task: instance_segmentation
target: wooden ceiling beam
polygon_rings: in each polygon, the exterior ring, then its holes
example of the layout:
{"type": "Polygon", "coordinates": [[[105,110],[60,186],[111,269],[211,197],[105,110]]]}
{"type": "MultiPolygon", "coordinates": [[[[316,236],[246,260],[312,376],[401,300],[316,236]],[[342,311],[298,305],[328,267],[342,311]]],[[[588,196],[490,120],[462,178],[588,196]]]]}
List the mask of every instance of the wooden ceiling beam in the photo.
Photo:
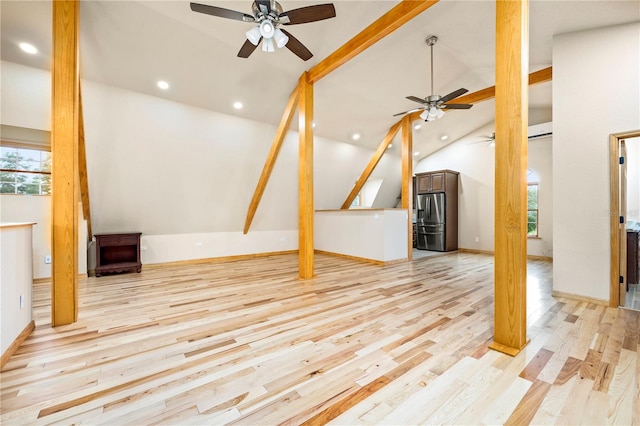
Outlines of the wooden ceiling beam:
{"type": "Polygon", "coordinates": [[[401,122],[399,122],[390,128],[382,142],[379,146],[368,164],[356,183],[341,207],[341,209],[348,209],[357,195],[359,193],[377,165],[400,128],[401,122]]]}
{"type": "Polygon", "coordinates": [[[289,98],[279,125],[269,153],[264,165],[262,172],[250,203],[244,227],[244,235],[248,232],[271,174],[278,156],[281,147],[290,125],[292,119],[296,109],[299,93],[299,84],[292,92],[289,98]]]}
{"type": "Polygon", "coordinates": [[[404,0],[398,4],[367,27],[331,54],[317,64],[308,71],[309,81],[312,84],[323,78],[353,58],[427,9],[438,2],[438,0],[424,0],[420,1],[412,0],[404,0]]]}

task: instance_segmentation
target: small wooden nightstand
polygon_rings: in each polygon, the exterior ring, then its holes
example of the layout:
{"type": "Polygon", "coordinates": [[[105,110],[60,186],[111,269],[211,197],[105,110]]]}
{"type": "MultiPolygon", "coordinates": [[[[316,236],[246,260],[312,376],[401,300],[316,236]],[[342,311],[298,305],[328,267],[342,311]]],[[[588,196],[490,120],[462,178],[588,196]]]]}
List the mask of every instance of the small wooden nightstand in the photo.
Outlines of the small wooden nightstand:
{"type": "Polygon", "coordinates": [[[95,275],[98,277],[106,273],[141,272],[140,241],[141,233],[110,233],[108,234],[96,234],[96,260],[95,275]]]}

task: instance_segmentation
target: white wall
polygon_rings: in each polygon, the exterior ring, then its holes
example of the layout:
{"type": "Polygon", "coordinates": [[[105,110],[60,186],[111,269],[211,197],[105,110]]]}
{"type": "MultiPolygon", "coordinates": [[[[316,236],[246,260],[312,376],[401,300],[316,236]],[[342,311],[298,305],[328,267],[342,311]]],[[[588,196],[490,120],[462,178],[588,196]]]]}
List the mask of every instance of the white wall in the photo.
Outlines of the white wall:
{"type": "Polygon", "coordinates": [[[608,137],[610,133],[640,129],[640,23],[631,24],[554,36],[553,47],[553,112],[554,134],[553,152],[554,194],[554,247],[553,290],[609,301],[609,290],[610,254],[609,169],[608,137]]]}
{"type": "Polygon", "coordinates": [[[51,80],[50,73],[45,71],[16,64],[10,62],[0,61],[0,89],[2,94],[0,98],[1,116],[1,124],[40,130],[51,130],[51,80]]]}
{"type": "MultiPolygon", "coordinates": [[[[0,194],[0,222],[34,222],[32,251],[33,261],[33,277],[38,279],[51,277],[51,264],[45,264],[45,256],[52,255],[51,244],[51,197],[44,195],[22,195],[0,194]]],[[[79,203],[78,253],[78,274],[87,274],[87,224],[82,215],[81,203],[79,203]]]]}
{"type": "Polygon", "coordinates": [[[383,262],[408,258],[408,236],[407,229],[408,221],[407,210],[399,209],[351,209],[347,210],[317,211],[314,219],[315,233],[314,249],[383,262]]]}
{"type": "MultiPolygon", "coordinates": [[[[83,106],[93,233],[139,231],[147,248],[142,257],[147,263],[297,249],[298,207],[298,133],[291,130],[286,137],[248,236],[242,236],[247,210],[275,134],[277,127],[83,80],[83,106]],[[202,246],[195,247],[195,242],[203,242],[202,246]]],[[[338,209],[372,156],[373,151],[347,144],[316,137],[314,141],[314,209],[338,209]]],[[[2,61],[2,83],[13,91],[6,99],[3,92],[2,107],[22,112],[10,115],[11,120],[2,124],[48,129],[49,124],[43,120],[31,121],[22,116],[29,110],[50,112],[50,99],[46,96],[21,97],[20,93],[33,85],[48,94],[49,74],[2,61]]],[[[371,178],[385,180],[375,203],[387,207],[394,207],[401,180],[399,156],[384,156],[371,178]]],[[[285,108],[274,104],[273,108],[285,108]]]]}
{"type": "Polygon", "coordinates": [[[0,303],[1,308],[0,319],[0,353],[4,353],[13,342],[32,320],[32,287],[33,277],[31,265],[32,243],[32,233],[31,224],[21,226],[0,227],[0,303]],[[20,304],[20,297],[23,297],[23,305],[20,304]]]}
{"type": "MultiPolygon", "coordinates": [[[[463,138],[421,160],[415,167],[415,173],[445,169],[449,169],[460,172],[459,179],[459,206],[458,219],[459,223],[458,240],[459,248],[488,251],[494,251],[495,174],[495,150],[486,143],[475,143],[463,138]]],[[[553,207],[552,184],[553,180],[551,160],[552,138],[548,137],[529,141],[528,148],[528,167],[539,175],[539,239],[528,239],[528,255],[553,257],[553,224],[552,217],[553,207]]],[[[478,131],[481,135],[493,132],[493,122],[478,131]]]]}

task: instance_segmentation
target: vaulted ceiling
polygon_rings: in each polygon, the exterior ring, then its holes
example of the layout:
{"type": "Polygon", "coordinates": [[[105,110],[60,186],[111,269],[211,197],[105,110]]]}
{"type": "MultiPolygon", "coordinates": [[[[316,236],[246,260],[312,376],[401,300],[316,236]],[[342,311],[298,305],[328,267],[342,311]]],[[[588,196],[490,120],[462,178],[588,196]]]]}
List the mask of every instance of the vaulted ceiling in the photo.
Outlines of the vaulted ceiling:
{"type": "MultiPolygon", "coordinates": [[[[267,54],[257,49],[248,60],[235,57],[251,24],[191,12],[188,1],[92,1],[81,2],[81,71],[83,78],[228,114],[277,125],[289,96],[301,73],[317,63],[395,5],[397,1],[354,1],[334,0],[337,17],[329,20],[294,26],[286,28],[315,54],[305,63],[286,49],[267,54]],[[171,86],[166,92],[157,89],[156,80],[167,80],[171,86]],[[235,110],[232,105],[237,101],[244,103],[243,110],[235,110]]],[[[317,135],[375,149],[388,129],[398,118],[391,115],[417,106],[404,97],[410,95],[424,97],[430,94],[429,50],[424,40],[434,34],[440,38],[434,49],[434,81],[436,94],[443,95],[461,87],[475,91],[494,84],[495,66],[495,3],[491,1],[465,1],[443,0],[315,85],[315,118],[317,135]],[[363,135],[358,142],[350,138],[355,131],[363,135]]],[[[552,66],[552,37],[557,34],[636,21],[640,20],[640,4],[637,0],[615,1],[530,1],[530,71],[552,66]]],[[[51,7],[48,1],[1,1],[1,58],[5,60],[48,70],[51,60],[51,7]],[[17,46],[19,41],[29,41],[41,50],[36,56],[25,55],[17,46]]],[[[486,101],[467,111],[451,111],[438,121],[427,123],[414,132],[414,147],[420,158],[465,135],[480,135],[478,129],[493,121],[494,101],[486,101]],[[442,135],[450,136],[446,143],[439,139],[442,135]]],[[[551,115],[551,82],[532,87],[530,94],[531,117],[551,115]]],[[[202,3],[250,13],[251,0],[220,1],[203,0],[202,3]]],[[[287,10],[328,1],[281,1],[282,7],[287,10]]],[[[400,153],[395,146],[389,153],[400,153]]]]}

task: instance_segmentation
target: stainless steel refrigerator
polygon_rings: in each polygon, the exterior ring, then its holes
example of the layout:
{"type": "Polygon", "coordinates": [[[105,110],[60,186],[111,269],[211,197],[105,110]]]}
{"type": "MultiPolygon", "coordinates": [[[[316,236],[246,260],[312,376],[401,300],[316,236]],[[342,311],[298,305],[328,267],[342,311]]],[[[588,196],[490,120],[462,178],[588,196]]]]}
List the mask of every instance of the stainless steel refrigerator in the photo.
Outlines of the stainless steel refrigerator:
{"type": "Polygon", "coordinates": [[[417,233],[417,249],[439,251],[446,251],[446,234],[447,230],[446,217],[446,197],[445,193],[430,193],[428,194],[419,194],[417,198],[417,215],[416,219],[417,233]]]}

